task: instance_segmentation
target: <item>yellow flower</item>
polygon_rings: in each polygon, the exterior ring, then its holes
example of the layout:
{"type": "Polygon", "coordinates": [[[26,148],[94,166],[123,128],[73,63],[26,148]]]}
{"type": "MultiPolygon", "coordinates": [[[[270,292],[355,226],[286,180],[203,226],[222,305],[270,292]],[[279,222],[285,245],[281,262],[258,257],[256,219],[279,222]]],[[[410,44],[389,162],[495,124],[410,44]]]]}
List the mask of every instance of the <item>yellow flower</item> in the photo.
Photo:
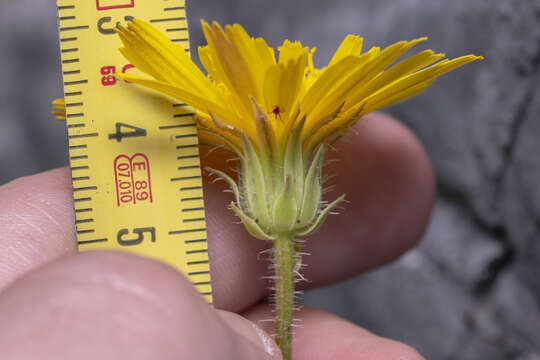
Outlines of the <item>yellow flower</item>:
{"type": "Polygon", "coordinates": [[[343,200],[342,196],[325,207],[322,206],[321,171],[328,146],[346,133],[347,129],[367,113],[414,96],[429,87],[437,77],[481,57],[469,55],[454,59],[443,59],[445,55],[426,50],[398,62],[402,55],[425,38],[398,42],[383,49],[375,46],[362,54],[363,38],[349,34],[340,46],[326,68],[318,69],[312,64],[315,50],[287,40],[278,49],[279,55],[276,60],[275,52],[263,39],[250,37],[240,25],[226,26],[224,30],[219,24],[201,22],[208,45],[199,48],[199,57],[206,70],[207,76],[193,63],[183,48],[171,42],[151,25],[135,19],[127,27],[119,26],[117,30],[124,46],[120,51],[133,65],[153,78],[145,78],[128,74],[116,74],[119,78],[152,88],[196,108],[200,142],[224,147],[239,155],[239,169],[237,182],[218,170],[211,170],[229,183],[235,195],[231,207],[240,218],[250,234],[257,238],[273,242],[275,269],[276,340],[285,359],[291,359],[291,329],[295,277],[301,267],[298,238],[311,234],[320,227],[329,213],[343,200]]]}
{"type": "Polygon", "coordinates": [[[229,182],[236,196],[236,202],[231,205],[250,233],[257,238],[272,240],[279,233],[291,233],[296,236],[305,236],[316,230],[327,215],[342,199],[321,210],[320,169],[324,161],[326,147],[346,133],[347,129],[365,114],[414,96],[430,86],[436,77],[482,57],[470,55],[450,60],[431,50],[424,50],[402,61],[396,62],[407,51],[426,38],[398,42],[381,50],[378,46],[362,52],[363,38],[353,35],[347,35],[326,68],[318,69],[312,64],[315,50],[287,40],[278,48],[279,55],[276,60],[275,51],[261,38],[253,38],[238,24],[223,28],[217,23],[201,22],[208,45],[199,48],[199,57],[207,72],[207,76],[194,64],[183,48],[169,41],[166,36],[145,22],[135,19],[127,27],[119,26],[117,31],[124,46],[120,50],[125,57],[140,70],[153,78],[145,78],[128,74],[116,74],[119,78],[151,88],[184,102],[195,108],[199,127],[199,139],[203,143],[223,146],[236,153],[241,159],[238,185],[220,171],[212,170],[229,182]]]}

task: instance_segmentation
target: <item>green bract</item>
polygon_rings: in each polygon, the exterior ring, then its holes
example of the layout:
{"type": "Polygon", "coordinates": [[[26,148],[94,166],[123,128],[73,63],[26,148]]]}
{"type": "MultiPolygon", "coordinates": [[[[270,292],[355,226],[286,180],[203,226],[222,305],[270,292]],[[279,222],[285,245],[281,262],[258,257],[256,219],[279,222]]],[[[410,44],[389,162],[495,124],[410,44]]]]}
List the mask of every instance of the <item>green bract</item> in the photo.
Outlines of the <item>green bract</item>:
{"type": "MultiPolygon", "coordinates": [[[[248,232],[256,238],[263,240],[274,240],[278,234],[285,233],[293,237],[310,235],[320,227],[329,213],[334,209],[345,199],[343,195],[326,207],[322,207],[322,189],[321,174],[327,151],[327,145],[321,144],[312,159],[304,159],[301,137],[304,123],[302,120],[295,128],[291,135],[287,144],[285,153],[282,159],[272,158],[269,152],[261,153],[257,152],[251,141],[247,136],[243,137],[244,155],[240,157],[239,165],[240,167],[238,183],[220,170],[208,169],[213,173],[223,179],[230,185],[236,200],[231,204],[231,208],[241,220],[248,232]]],[[[267,117],[263,112],[262,116],[267,117]]]]}

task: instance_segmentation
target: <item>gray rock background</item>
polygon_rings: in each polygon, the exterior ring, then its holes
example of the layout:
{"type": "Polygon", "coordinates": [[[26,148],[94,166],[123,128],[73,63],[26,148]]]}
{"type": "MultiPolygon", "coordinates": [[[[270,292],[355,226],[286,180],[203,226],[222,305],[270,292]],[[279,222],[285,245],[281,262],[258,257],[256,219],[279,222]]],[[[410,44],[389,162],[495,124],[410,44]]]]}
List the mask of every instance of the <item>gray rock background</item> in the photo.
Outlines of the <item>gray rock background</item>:
{"type": "MultiPolygon", "coordinates": [[[[431,224],[421,245],[392,265],[326,289],[306,294],[306,303],[337,313],[379,334],[409,343],[430,359],[453,360],[503,359],[540,360],[540,140],[540,1],[532,0],[401,0],[336,0],[332,1],[310,0],[191,0],[188,5],[193,45],[201,43],[202,37],[197,22],[200,17],[223,22],[240,22],[253,34],[264,35],[273,46],[286,37],[317,45],[320,64],[324,64],[347,33],[357,33],[366,37],[368,44],[386,44],[427,34],[431,37],[428,45],[453,57],[468,53],[484,54],[486,61],[464,68],[441,80],[424,95],[387,110],[411,127],[427,148],[438,176],[439,194],[431,224]]],[[[68,163],[64,124],[54,122],[49,115],[51,99],[61,94],[61,87],[55,5],[52,0],[0,0],[0,183],[68,163]]]]}

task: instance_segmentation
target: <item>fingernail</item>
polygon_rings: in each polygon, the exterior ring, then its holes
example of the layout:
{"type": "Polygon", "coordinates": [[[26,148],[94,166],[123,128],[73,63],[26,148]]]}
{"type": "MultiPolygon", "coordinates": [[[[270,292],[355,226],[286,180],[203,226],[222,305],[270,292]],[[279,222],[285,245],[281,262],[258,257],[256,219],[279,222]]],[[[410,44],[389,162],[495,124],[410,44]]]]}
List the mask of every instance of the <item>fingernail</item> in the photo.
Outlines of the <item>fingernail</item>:
{"type": "Polygon", "coordinates": [[[259,327],[252,322],[252,326],[258,336],[265,351],[271,358],[271,359],[280,360],[282,359],[281,353],[279,348],[273,339],[265,332],[259,327]]]}

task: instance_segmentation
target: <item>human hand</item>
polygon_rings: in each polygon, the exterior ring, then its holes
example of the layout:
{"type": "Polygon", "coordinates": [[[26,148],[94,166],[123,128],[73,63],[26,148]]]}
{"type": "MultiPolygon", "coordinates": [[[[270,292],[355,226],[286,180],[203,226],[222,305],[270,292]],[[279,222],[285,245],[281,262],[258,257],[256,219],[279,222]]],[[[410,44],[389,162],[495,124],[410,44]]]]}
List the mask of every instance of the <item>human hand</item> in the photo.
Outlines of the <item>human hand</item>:
{"type": "MultiPolygon", "coordinates": [[[[278,350],[268,336],[255,323],[271,334],[271,323],[258,321],[271,318],[269,306],[263,302],[268,293],[265,282],[260,279],[265,274],[268,263],[257,259],[259,252],[268,246],[264,242],[250,238],[225,205],[230,202],[230,194],[223,194],[224,184],[204,186],[215,309],[209,307],[187,280],[173,269],[154,261],[123,253],[93,252],[77,254],[70,178],[68,168],[63,168],[15,181],[0,188],[0,352],[3,360],[101,359],[192,359],[203,360],[226,359],[279,359],[278,350]]],[[[395,121],[381,114],[371,114],[353,128],[354,132],[336,145],[339,161],[328,164],[324,174],[338,174],[333,180],[339,194],[345,193],[349,202],[343,214],[329,219],[320,231],[307,241],[305,262],[308,266],[302,274],[311,281],[298,284],[307,288],[331,283],[381,265],[398,257],[417,242],[426,225],[434,195],[434,183],[430,165],[421,147],[411,134],[395,121]]],[[[304,326],[295,330],[293,360],[401,359],[414,360],[423,358],[406,345],[378,337],[344,320],[315,309],[305,308],[296,314],[304,326]]],[[[210,167],[223,168],[223,158],[201,154],[210,167]]]]}

